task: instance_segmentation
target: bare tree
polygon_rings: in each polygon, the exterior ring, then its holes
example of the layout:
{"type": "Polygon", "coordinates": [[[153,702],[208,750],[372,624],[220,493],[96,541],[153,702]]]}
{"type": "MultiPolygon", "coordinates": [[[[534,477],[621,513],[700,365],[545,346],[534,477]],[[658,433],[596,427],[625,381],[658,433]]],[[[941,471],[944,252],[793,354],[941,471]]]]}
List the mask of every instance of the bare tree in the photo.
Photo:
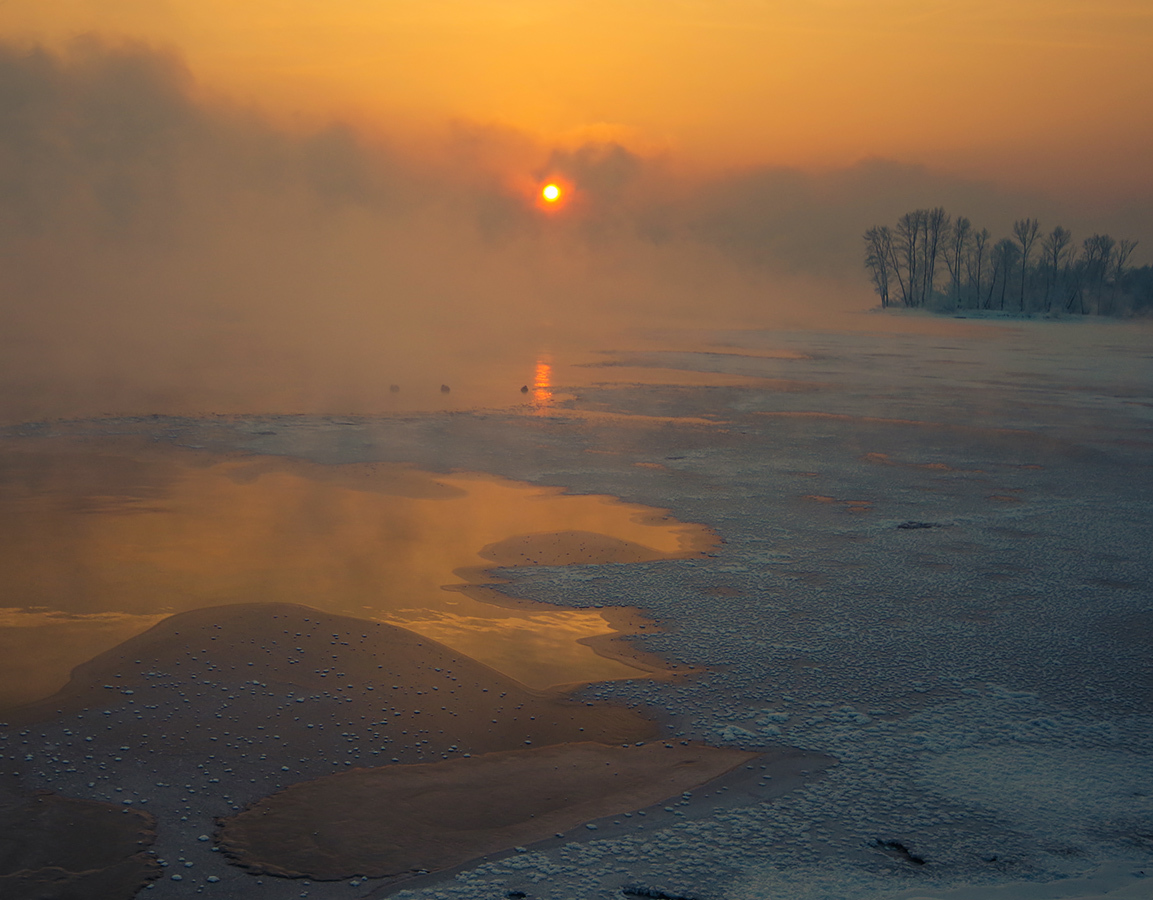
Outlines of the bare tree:
{"type": "Polygon", "coordinates": [[[1083,241],[1083,253],[1081,263],[1083,274],[1083,284],[1089,291],[1097,312],[1101,314],[1107,312],[1102,301],[1107,277],[1111,274],[1116,244],[1115,240],[1107,234],[1095,234],[1083,241]]]}
{"type": "Polygon", "coordinates": [[[884,246],[888,254],[889,269],[895,279],[901,294],[903,303],[908,307],[911,288],[907,278],[903,278],[895,240],[892,232],[886,226],[885,230],[887,239],[884,246]]]}
{"type": "Polygon", "coordinates": [[[864,235],[866,246],[865,263],[876,291],[880,296],[882,308],[888,308],[890,301],[890,288],[894,276],[892,231],[886,226],[869,228],[864,235]]]}
{"type": "Polygon", "coordinates": [[[1042,237],[1035,217],[1015,221],[1011,237],[992,242],[988,229],[975,229],[968,218],[961,216],[954,222],[942,207],[909,211],[900,217],[895,227],[876,226],[865,231],[865,265],[883,308],[895,304],[898,290],[901,303],[907,307],[923,307],[937,300],[949,300],[952,308],[1006,309],[1006,301],[1016,293],[1020,312],[1040,309],[1102,314],[1116,313],[1121,305],[1153,308],[1153,267],[1146,267],[1149,277],[1130,278],[1127,267],[1137,242],[1129,240],[1116,241],[1107,234],[1094,234],[1076,247],[1070,231],[1059,225],[1042,237]],[[938,296],[936,263],[943,258],[949,281],[938,296]],[[1034,265],[1038,239],[1041,253],[1034,265]]]}
{"type": "Polygon", "coordinates": [[[1044,239],[1042,245],[1042,264],[1045,269],[1045,283],[1044,308],[1047,313],[1051,308],[1053,295],[1057,290],[1062,265],[1067,262],[1072,250],[1071,245],[1072,233],[1058,224],[1044,239]]]}
{"type": "Polygon", "coordinates": [[[972,239],[971,221],[965,217],[958,217],[952,228],[948,230],[948,237],[943,254],[950,276],[952,284],[952,296],[954,306],[959,306],[961,299],[961,277],[967,251],[972,239]]]}
{"type": "Polygon", "coordinates": [[[925,213],[923,209],[904,214],[898,221],[895,232],[895,255],[899,260],[898,270],[903,263],[908,283],[901,283],[904,306],[918,306],[918,287],[922,278],[921,235],[925,213]]]}
{"type": "Polygon", "coordinates": [[[992,248],[993,275],[989,291],[989,300],[991,301],[995,288],[999,285],[999,308],[1003,311],[1010,278],[1015,267],[1018,250],[1016,243],[1010,239],[1002,238],[992,248]]]}
{"type": "Polygon", "coordinates": [[[984,275],[984,267],[987,243],[990,235],[987,229],[983,228],[979,231],[974,231],[970,250],[966,257],[966,267],[969,285],[972,290],[974,305],[978,308],[982,307],[981,293],[984,275]]]}
{"type": "Polygon", "coordinates": [[[1116,251],[1113,255],[1112,262],[1112,287],[1110,307],[1111,312],[1115,309],[1116,299],[1124,278],[1126,264],[1138,242],[1122,238],[1117,244],[1116,251]]]}
{"type": "Polygon", "coordinates": [[[1020,245],[1021,256],[1019,310],[1024,313],[1025,307],[1025,295],[1027,280],[1027,270],[1030,254],[1039,230],[1039,223],[1037,219],[1027,219],[1016,221],[1013,226],[1013,233],[1020,245]]]}
{"type": "Polygon", "coordinates": [[[1063,272],[1063,279],[1067,295],[1064,310],[1070,312],[1076,302],[1079,314],[1084,315],[1088,313],[1084,298],[1085,276],[1086,269],[1084,259],[1075,248],[1071,248],[1063,272]]]}
{"type": "Polygon", "coordinates": [[[919,305],[924,306],[932,296],[934,289],[936,263],[940,255],[942,237],[949,228],[950,218],[942,207],[937,207],[930,210],[922,210],[922,243],[923,277],[920,287],[920,300],[919,305]]]}

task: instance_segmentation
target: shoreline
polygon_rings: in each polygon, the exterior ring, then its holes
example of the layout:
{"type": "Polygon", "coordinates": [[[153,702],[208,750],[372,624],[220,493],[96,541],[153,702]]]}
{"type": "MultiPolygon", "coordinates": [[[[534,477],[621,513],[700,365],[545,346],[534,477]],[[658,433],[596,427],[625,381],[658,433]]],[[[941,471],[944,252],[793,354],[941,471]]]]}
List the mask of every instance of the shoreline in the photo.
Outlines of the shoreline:
{"type": "Polygon", "coordinates": [[[875,306],[868,309],[867,313],[930,318],[946,318],[992,322],[1005,321],[1032,321],[1095,324],[1126,323],[1153,324],[1153,315],[1112,315],[1082,314],[1063,311],[1028,311],[972,308],[940,309],[924,307],[906,307],[898,305],[891,305],[887,307],[875,306]]]}
{"type": "MultiPolygon", "coordinates": [[[[543,833],[529,808],[510,845],[479,833],[476,853],[448,861],[444,871],[517,852],[512,844],[552,842],[587,823],[574,837],[610,835],[623,817],[720,778],[728,780],[714,790],[747,802],[753,790],[770,797],[796,786],[832,761],[825,756],[782,748],[765,754],[662,738],[661,722],[623,706],[528,690],[509,677],[405,629],[287,604],[262,603],[203,608],[171,617],[79,668],[68,689],[8,717],[7,732],[38,730],[53,754],[18,766],[37,788],[107,810],[121,796],[124,809],[147,811],[156,823],[154,853],[162,869],[195,848],[221,846],[203,836],[286,792],[325,791],[326,779],[382,778],[404,785],[425,771],[448,772],[473,798],[473,810],[496,809],[499,799],[517,795],[489,777],[468,778],[508,759],[534,759],[537,780],[546,777],[540,759],[558,765],[591,754],[632,760],[634,792],[624,804],[611,791],[552,817],[543,833]],[[85,752],[90,763],[69,768],[53,760],[85,752]],[[776,781],[751,783],[768,769],[776,781]],[[602,818],[617,823],[599,831],[602,818]]],[[[248,875],[218,857],[210,868],[222,897],[245,896],[248,875]]],[[[428,808],[441,817],[455,815],[461,804],[451,792],[428,808]]],[[[598,770],[585,763],[572,785],[586,792],[598,770]]],[[[716,804],[678,802],[681,816],[716,804]]],[[[393,875],[372,896],[404,887],[393,875]]],[[[322,873],[298,872],[293,877],[318,878],[322,873]]],[[[362,791],[353,789],[349,803],[357,803],[362,791]]],[[[331,877],[365,873],[355,864],[351,871],[331,877]]],[[[206,866],[212,859],[193,854],[206,866]]]]}
{"type": "Polygon", "coordinates": [[[252,601],[293,602],[408,628],[498,664],[501,656],[521,667],[533,689],[659,674],[666,668],[660,660],[617,641],[648,626],[639,615],[523,601],[500,593],[497,569],[541,565],[585,565],[692,558],[717,545],[719,538],[704,526],[673,521],[667,513],[601,495],[578,495],[479,473],[440,474],[404,464],[324,464],[244,451],[222,452],[151,446],[137,437],[111,436],[103,439],[21,440],[7,451],[10,519],[9,579],[13,593],[27,593],[50,573],[77,569],[81,584],[49,576],[39,610],[8,609],[2,638],[10,648],[5,709],[48,697],[66,685],[72,668],[180,611],[252,601]],[[447,527],[449,546],[426,552],[404,529],[431,533],[447,527]],[[472,628],[503,628],[493,651],[468,634],[472,628]],[[219,574],[187,569],[189,559],[215,558],[219,574]],[[536,681],[518,657],[543,663],[536,681]],[[346,523],[337,533],[324,530],[325,517],[346,523]],[[579,530],[602,520],[607,534],[579,530]],[[222,505],[240,512],[217,517],[211,510],[222,505]],[[320,514],[321,526],[310,526],[309,511],[320,514]],[[490,508],[514,504],[483,521],[490,508]],[[482,516],[480,523],[453,519],[482,516]]]}

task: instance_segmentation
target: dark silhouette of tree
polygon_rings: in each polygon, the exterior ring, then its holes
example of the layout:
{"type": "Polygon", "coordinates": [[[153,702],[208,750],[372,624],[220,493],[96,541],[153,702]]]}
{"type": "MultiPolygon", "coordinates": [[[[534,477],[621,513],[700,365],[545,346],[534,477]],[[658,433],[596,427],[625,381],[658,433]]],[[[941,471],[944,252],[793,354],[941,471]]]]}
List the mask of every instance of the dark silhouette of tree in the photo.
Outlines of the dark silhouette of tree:
{"type": "Polygon", "coordinates": [[[954,307],[961,305],[961,278],[965,263],[966,254],[972,239],[972,231],[970,219],[959,216],[948,233],[943,255],[949,272],[952,285],[951,296],[954,307]]]}
{"type": "Polygon", "coordinates": [[[1147,265],[1141,267],[1128,269],[1125,273],[1123,290],[1132,298],[1132,307],[1134,312],[1140,314],[1153,314],[1153,266],[1147,265]]]}
{"type": "Polygon", "coordinates": [[[1034,311],[1108,315],[1128,314],[1153,308],[1153,267],[1145,266],[1132,275],[1128,264],[1138,243],[1130,240],[1117,241],[1107,234],[1095,234],[1082,241],[1079,250],[1070,231],[1059,225],[1042,237],[1037,218],[1018,219],[1012,226],[1012,237],[993,241],[987,228],[975,229],[968,217],[953,218],[941,207],[914,210],[901,216],[894,227],[875,226],[864,232],[865,266],[884,309],[895,304],[897,296],[904,307],[1004,309],[1014,294],[1018,300],[1017,311],[1023,314],[1034,311]],[[937,264],[942,258],[949,274],[947,283],[938,289],[937,264]]]}
{"type": "Polygon", "coordinates": [[[872,227],[865,232],[866,254],[865,262],[875,289],[881,298],[882,308],[888,308],[890,301],[890,290],[896,271],[892,261],[894,257],[893,250],[892,231],[886,226],[872,227]]]}
{"type": "Polygon", "coordinates": [[[917,210],[904,214],[898,221],[894,234],[895,254],[899,260],[898,270],[902,265],[907,276],[905,282],[901,284],[903,302],[906,307],[917,306],[918,294],[917,286],[921,283],[923,266],[920,237],[925,210],[917,210]]]}
{"type": "Polygon", "coordinates": [[[1025,312],[1025,296],[1027,280],[1027,273],[1029,258],[1039,230],[1039,223],[1037,219],[1026,219],[1015,221],[1013,228],[1013,232],[1016,239],[1020,244],[1021,256],[1019,306],[1019,311],[1025,312]]]}
{"type": "Polygon", "coordinates": [[[1082,261],[1083,273],[1082,286],[1089,293],[1090,305],[1100,313],[1106,312],[1103,302],[1106,280],[1112,269],[1113,257],[1116,241],[1107,234],[1095,234],[1083,241],[1082,261]]]}
{"type": "Polygon", "coordinates": [[[987,246],[990,235],[987,229],[983,228],[978,232],[974,230],[970,251],[967,257],[966,266],[973,306],[980,308],[981,304],[981,295],[984,276],[984,266],[987,255],[987,246]]]}
{"type": "Polygon", "coordinates": [[[1010,280],[1015,268],[1018,251],[1016,243],[1008,238],[1002,238],[993,247],[991,253],[993,268],[992,278],[989,288],[989,294],[985,308],[991,308],[995,289],[999,287],[999,291],[995,292],[999,295],[998,309],[1004,310],[1005,300],[1010,280]]]}
{"type": "Polygon", "coordinates": [[[936,264],[940,257],[942,236],[949,223],[949,218],[944,209],[939,207],[932,209],[920,209],[907,213],[900,218],[893,233],[893,262],[897,271],[903,270],[903,277],[898,278],[904,305],[910,307],[924,306],[933,293],[935,286],[936,264]]]}
{"type": "Polygon", "coordinates": [[[940,254],[942,237],[949,228],[950,218],[941,206],[925,211],[922,220],[923,233],[922,240],[924,266],[923,279],[920,289],[919,306],[924,306],[934,291],[936,264],[940,254]]]}
{"type": "Polygon", "coordinates": [[[1046,313],[1051,309],[1053,296],[1058,293],[1061,274],[1072,253],[1071,242],[1073,234],[1058,224],[1043,240],[1041,249],[1042,263],[1045,269],[1045,285],[1043,303],[1046,313]]]}
{"type": "Polygon", "coordinates": [[[1119,286],[1123,279],[1126,269],[1126,265],[1133,251],[1139,242],[1126,239],[1123,239],[1118,242],[1114,261],[1113,282],[1115,286],[1119,286]]]}

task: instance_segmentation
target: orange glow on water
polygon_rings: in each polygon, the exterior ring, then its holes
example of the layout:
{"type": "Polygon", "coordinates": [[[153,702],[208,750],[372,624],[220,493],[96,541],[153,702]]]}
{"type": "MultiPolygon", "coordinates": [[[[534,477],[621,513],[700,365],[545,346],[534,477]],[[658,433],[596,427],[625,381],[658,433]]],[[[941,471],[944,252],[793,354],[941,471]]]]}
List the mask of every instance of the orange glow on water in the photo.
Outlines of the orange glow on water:
{"type": "Polygon", "coordinates": [[[552,381],[552,367],[550,362],[543,358],[537,361],[535,372],[533,390],[533,405],[538,413],[547,411],[553,400],[552,381]]]}
{"type": "MultiPolygon", "coordinates": [[[[554,684],[638,677],[638,668],[595,651],[586,641],[615,634],[615,627],[600,610],[510,605],[487,570],[493,566],[546,565],[691,557],[712,545],[708,529],[667,518],[661,510],[474,473],[431,474],[392,463],[327,466],[278,458],[213,456],[110,444],[88,453],[68,446],[0,448],[0,591],[14,602],[0,608],[0,708],[48,696],[66,683],[73,667],[150,627],[168,614],[212,605],[268,601],[297,603],[334,613],[396,624],[427,635],[538,690],[554,684]]],[[[549,398],[550,364],[539,364],[535,397],[549,398]]]]}

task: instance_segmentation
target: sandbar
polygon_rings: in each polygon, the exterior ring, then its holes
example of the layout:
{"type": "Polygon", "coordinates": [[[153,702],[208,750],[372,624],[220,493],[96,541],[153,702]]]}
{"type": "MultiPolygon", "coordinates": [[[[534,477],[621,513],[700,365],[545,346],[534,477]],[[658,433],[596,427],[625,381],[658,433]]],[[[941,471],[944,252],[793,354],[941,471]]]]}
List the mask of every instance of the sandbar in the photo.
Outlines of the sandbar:
{"type": "Polygon", "coordinates": [[[235,862],[257,873],[335,880],[354,876],[387,877],[441,870],[493,852],[533,842],[601,817],[633,811],[699,786],[758,756],[754,753],[695,744],[667,743],[621,746],[582,742],[533,749],[506,751],[430,764],[362,769],[301,783],[263,799],[220,824],[219,844],[235,862]]]}

